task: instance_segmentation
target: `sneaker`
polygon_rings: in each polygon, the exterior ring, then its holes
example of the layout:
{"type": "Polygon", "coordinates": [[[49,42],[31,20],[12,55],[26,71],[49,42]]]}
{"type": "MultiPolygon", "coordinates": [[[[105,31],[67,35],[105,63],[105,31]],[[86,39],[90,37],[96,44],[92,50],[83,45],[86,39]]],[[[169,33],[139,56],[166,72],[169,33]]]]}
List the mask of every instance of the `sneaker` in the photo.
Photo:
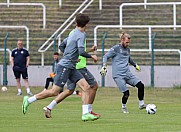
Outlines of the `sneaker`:
{"type": "Polygon", "coordinates": [[[28,96],[24,96],[22,107],[22,110],[23,114],[26,114],[28,106],[29,106],[28,98],[30,98],[28,96]]]}
{"type": "Polygon", "coordinates": [[[93,121],[98,119],[98,117],[93,115],[94,114],[86,113],[88,114],[83,114],[82,117],[82,121],[93,121]]]}
{"type": "Polygon", "coordinates": [[[18,96],[22,95],[22,92],[18,92],[17,95],[18,96]]]}
{"type": "Polygon", "coordinates": [[[33,96],[32,92],[28,92],[30,93],[26,93],[28,94],[26,95],[33,96]]]}
{"type": "Polygon", "coordinates": [[[140,105],[139,108],[140,110],[145,109],[146,109],[147,104],[142,104],[144,105],[140,105]]]}
{"type": "Polygon", "coordinates": [[[127,108],[125,106],[123,109],[122,107],[122,112],[125,113],[129,113],[127,108]]]}
{"type": "Polygon", "coordinates": [[[89,113],[99,118],[101,117],[101,115],[96,113],[92,111],[89,113]]]}
{"type": "Polygon", "coordinates": [[[51,109],[50,109],[46,107],[43,108],[43,109],[45,113],[45,117],[47,118],[51,118],[51,109]]]}

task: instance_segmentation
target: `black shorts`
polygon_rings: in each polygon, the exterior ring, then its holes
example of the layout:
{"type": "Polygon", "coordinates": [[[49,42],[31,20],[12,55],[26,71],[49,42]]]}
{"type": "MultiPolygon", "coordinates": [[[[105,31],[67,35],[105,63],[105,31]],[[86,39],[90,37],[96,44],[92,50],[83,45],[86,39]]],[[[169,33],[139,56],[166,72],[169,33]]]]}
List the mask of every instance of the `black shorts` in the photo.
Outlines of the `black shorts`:
{"type": "Polygon", "coordinates": [[[23,79],[28,79],[28,77],[27,68],[23,68],[16,66],[14,66],[13,69],[14,75],[16,79],[21,78],[21,74],[22,76],[23,79]]]}

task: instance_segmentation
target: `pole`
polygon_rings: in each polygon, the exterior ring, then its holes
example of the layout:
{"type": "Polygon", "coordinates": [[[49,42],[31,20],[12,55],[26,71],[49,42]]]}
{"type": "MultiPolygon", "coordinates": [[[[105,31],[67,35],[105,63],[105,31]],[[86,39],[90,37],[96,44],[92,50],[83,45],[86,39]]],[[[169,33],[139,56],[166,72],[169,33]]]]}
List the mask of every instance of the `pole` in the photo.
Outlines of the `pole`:
{"type": "Polygon", "coordinates": [[[156,35],[156,33],[154,33],[153,37],[152,35],[151,44],[152,44],[151,49],[151,87],[154,88],[154,42],[156,35]]]}
{"type": "MultiPolygon", "coordinates": [[[[103,62],[104,50],[105,38],[106,38],[107,34],[107,32],[104,32],[103,34],[102,41],[102,60],[103,62]]],[[[102,76],[102,87],[105,87],[105,78],[106,77],[102,76]]]]}
{"type": "Polygon", "coordinates": [[[3,86],[7,86],[8,83],[7,78],[7,68],[6,55],[6,51],[7,43],[8,33],[6,33],[6,35],[4,39],[4,57],[3,70],[3,86]]]}

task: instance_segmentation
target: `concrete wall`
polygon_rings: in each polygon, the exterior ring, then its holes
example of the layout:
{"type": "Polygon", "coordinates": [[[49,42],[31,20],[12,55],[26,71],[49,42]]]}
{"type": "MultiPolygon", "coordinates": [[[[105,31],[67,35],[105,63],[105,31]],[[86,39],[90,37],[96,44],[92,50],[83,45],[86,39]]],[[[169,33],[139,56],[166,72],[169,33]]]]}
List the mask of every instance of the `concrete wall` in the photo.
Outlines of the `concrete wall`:
{"type": "MultiPolygon", "coordinates": [[[[179,66],[155,66],[155,80],[155,87],[171,87],[181,85],[181,67],[179,66]]],[[[42,88],[45,84],[46,77],[48,77],[52,69],[52,67],[50,66],[43,66],[45,67],[39,66],[29,66],[28,70],[29,76],[29,80],[30,86],[42,86],[42,88]]],[[[130,66],[131,70],[145,85],[146,86],[150,86],[151,79],[150,74],[151,67],[149,66],[141,66],[142,71],[141,72],[137,72],[134,67],[130,66]]],[[[101,85],[101,77],[99,73],[101,66],[95,65],[88,65],[87,67],[95,77],[97,80],[99,84],[100,87],[101,85]]],[[[105,86],[108,87],[116,87],[116,85],[112,78],[112,67],[110,66],[108,66],[108,72],[105,78],[105,86]]],[[[7,72],[8,84],[10,86],[16,86],[16,82],[15,79],[11,66],[6,67],[8,68],[7,72]]],[[[0,80],[1,86],[3,83],[3,67],[4,66],[0,65],[0,80]]],[[[22,85],[24,85],[23,81],[22,80],[22,85]]]]}

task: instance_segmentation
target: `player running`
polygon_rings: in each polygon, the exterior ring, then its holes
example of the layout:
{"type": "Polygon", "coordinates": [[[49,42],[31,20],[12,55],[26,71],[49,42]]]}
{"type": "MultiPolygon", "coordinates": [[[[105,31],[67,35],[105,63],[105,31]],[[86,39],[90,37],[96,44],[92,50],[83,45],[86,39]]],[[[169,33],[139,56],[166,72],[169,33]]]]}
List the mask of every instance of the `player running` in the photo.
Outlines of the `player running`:
{"type": "Polygon", "coordinates": [[[63,56],[59,62],[57,66],[56,75],[54,79],[54,83],[52,89],[46,90],[39,93],[32,97],[25,96],[23,101],[22,110],[24,114],[27,112],[27,109],[30,104],[35,101],[49,97],[55,96],[59,94],[63,89],[64,86],[68,79],[72,81],[74,83],[76,83],[81,87],[82,91],[82,105],[83,111],[82,120],[84,121],[95,120],[99,118],[88,112],[89,94],[90,85],[86,82],[85,78],[77,71],[75,67],[78,59],[79,54],[80,55],[87,58],[92,58],[96,63],[97,61],[97,56],[95,55],[91,55],[84,51],[84,43],[86,36],[85,30],[88,23],[90,19],[89,16],[82,14],[78,14],[76,17],[75,22],[76,20],[76,25],[75,32],[68,36],[67,41],[67,45],[64,52],[63,56]]]}
{"type": "MultiPolygon", "coordinates": [[[[95,97],[98,86],[98,84],[94,77],[89,71],[86,67],[86,58],[82,56],[79,56],[79,61],[76,65],[76,69],[82,74],[90,86],[90,93],[89,91],[90,97],[88,107],[88,112],[98,117],[98,119],[101,115],[96,113],[92,111],[92,107],[95,97]]],[[[48,118],[51,118],[51,112],[54,107],[59,103],[65,99],[67,97],[73,93],[76,87],[76,83],[75,83],[70,80],[68,80],[67,83],[67,89],[65,90],[61,93],[47,106],[43,108],[45,112],[45,116],[48,118]]],[[[64,39],[64,40],[60,45],[59,47],[62,52],[64,52],[64,50],[67,44],[67,39],[64,39]]],[[[91,48],[86,51],[87,52],[92,52],[96,50],[97,48],[96,46],[92,46],[91,48]]],[[[85,40],[84,46],[86,49],[86,42],[85,40]]],[[[70,32],[71,35],[74,31],[74,30],[70,32]]],[[[83,115],[85,114],[84,112],[83,115]]]]}

